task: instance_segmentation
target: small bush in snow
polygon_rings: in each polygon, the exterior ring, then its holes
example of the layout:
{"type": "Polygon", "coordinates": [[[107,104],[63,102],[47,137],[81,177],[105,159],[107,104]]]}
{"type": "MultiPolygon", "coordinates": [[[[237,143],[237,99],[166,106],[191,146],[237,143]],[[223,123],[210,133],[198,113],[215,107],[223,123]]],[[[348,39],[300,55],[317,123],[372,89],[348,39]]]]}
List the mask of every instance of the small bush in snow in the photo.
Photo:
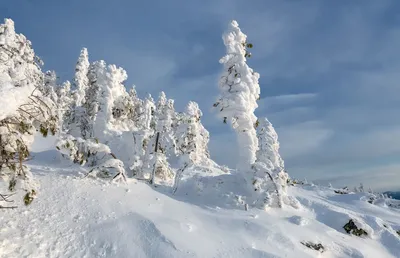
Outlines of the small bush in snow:
{"type": "Polygon", "coordinates": [[[351,219],[350,219],[348,223],[345,224],[343,228],[348,234],[352,234],[357,236],[361,236],[368,235],[368,234],[364,229],[357,227],[356,223],[351,219]]]}
{"type": "Polygon", "coordinates": [[[320,243],[317,244],[310,241],[304,242],[304,241],[300,243],[307,247],[313,250],[315,250],[321,252],[321,253],[325,251],[325,250],[324,246],[320,243]]]}
{"type": "Polygon", "coordinates": [[[32,190],[27,192],[24,197],[24,204],[26,205],[30,205],[32,202],[36,197],[36,191],[32,189],[32,190]]]}
{"type": "Polygon", "coordinates": [[[350,192],[347,186],[345,187],[344,187],[341,189],[334,190],[335,193],[340,194],[349,194],[350,192]]]}

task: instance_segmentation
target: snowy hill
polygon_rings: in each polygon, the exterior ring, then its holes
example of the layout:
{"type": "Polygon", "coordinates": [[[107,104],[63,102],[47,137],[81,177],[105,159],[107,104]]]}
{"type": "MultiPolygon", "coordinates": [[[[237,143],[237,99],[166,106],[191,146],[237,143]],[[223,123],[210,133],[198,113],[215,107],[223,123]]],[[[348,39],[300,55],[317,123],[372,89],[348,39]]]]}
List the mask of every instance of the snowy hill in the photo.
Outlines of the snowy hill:
{"type": "MultiPolygon", "coordinates": [[[[298,210],[291,208],[262,210],[252,209],[248,211],[232,208],[219,208],[226,205],[220,201],[207,198],[201,199],[201,194],[192,204],[190,195],[179,190],[176,195],[172,195],[169,188],[150,186],[132,179],[125,185],[116,185],[103,180],[81,177],[78,172],[81,167],[60,162],[55,150],[34,154],[35,158],[29,165],[40,184],[39,197],[27,207],[20,204],[18,209],[0,211],[0,257],[199,257],[398,257],[400,253],[400,236],[396,232],[400,227],[400,210],[386,207],[383,203],[374,205],[366,202],[364,193],[352,194],[336,194],[332,189],[309,185],[289,187],[288,192],[299,200],[303,208],[298,210]],[[355,220],[369,235],[360,237],[348,234],[342,228],[350,219],[355,220]],[[326,251],[322,252],[309,249],[301,243],[309,241],[316,244],[321,243],[326,251]],[[15,219],[16,213],[20,215],[19,219],[15,219]]],[[[18,204],[20,196],[14,198],[18,204]]],[[[181,182],[184,190],[185,180],[181,182]]]]}

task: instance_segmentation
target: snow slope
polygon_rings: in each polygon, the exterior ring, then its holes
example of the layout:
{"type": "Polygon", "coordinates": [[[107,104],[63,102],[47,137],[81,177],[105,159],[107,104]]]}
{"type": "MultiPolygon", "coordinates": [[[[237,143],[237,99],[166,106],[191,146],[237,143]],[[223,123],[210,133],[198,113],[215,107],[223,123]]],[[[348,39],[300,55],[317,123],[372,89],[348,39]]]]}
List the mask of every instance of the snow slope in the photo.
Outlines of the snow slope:
{"type": "MultiPolygon", "coordinates": [[[[197,257],[370,257],[375,258],[400,257],[400,236],[394,231],[400,229],[400,211],[370,204],[361,200],[364,194],[336,195],[332,189],[314,186],[297,186],[289,188],[289,192],[299,200],[303,207],[297,210],[288,208],[282,210],[272,209],[267,211],[253,210],[248,211],[226,208],[218,208],[218,199],[210,200],[200,196],[192,202],[192,196],[179,190],[176,197],[170,194],[170,189],[161,186],[154,188],[144,183],[130,180],[127,185],[117,185],[89,178],[82,178],[82,168],[58,159],[52,150],[34,154],[35,158],[30,165],[34,174],[41,185],[37,199],[28,207],[23,207],[22,202],[16,210],[0,210],[0,257],[197,257]],[[346,234],[342,227],[350,218],[355,219],[370,235],[362,238],[346,234]],[[309,249],[299,242],[310,241],[322,244],[327,250],[322,253],[309,249]]],[[[14,200],[19,201],[22,196],[16,196],[14,200]]]]}

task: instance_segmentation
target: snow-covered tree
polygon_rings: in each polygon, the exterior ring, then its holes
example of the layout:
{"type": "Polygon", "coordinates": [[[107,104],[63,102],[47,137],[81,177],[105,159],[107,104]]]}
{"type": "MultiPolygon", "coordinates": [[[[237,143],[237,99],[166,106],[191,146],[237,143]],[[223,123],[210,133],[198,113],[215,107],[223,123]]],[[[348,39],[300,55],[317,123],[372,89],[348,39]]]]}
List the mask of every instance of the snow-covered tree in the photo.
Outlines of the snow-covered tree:
{"type": "Polygon", "coordinates": [[[82,123],[85,123],[81,120],[85,120],[85,110],[84,106],[86,98],[86,92],[89,86],[89,80],[88,76],[89,72],[89,65],[90,67],[88,53],[87,48],[83,48],[78,59],[75,70],[75,74],[73,80],[73,98],[71,120],[72,118],[71,129],[69,133],[75,136],[80,137],[82,136],[82,123]]]}
{"type": "Polygon", "coordinates": [[[128,119],[130,119],[132,121],[133,125],[136,129],[142,129],[140,121],[140,119],[142,115],[142,109],[144,105],[144,101],[139,98],[137,94],[136,88],[134,85],[129,91],[129,95],[131,104],[133,105],[133,109],[128,114],[128,119]]]}
{"type": "Polygon", "coordinates": [[[197,103],[190,101],[187,106],[177,131],[176,136],[178,155],[180,156],[182,165],[185,166],[185,164],[192,165],[198,165],[202,164],[207,165],[209,160],[208,141],[209,143],[209,134],[208,132],[201,123],[202,113],[197,103]]]}
{"type": "Polygon", "coordinates": [[[161,92],[157,103],[154,118],[156,125],[155,131],[160,133],[159,146],[160,152],[164,153],[167,157],[174,156],[176,151],[175,150],[176,145],[175,142],[174,131],[173,131],[175,119],[175,114],[174,101],[171,99],[167,99],[165,93],[161,92]]]}
{"type": "Polygon", "coordinates": [[[202,113],[197,103],[190,101],[187,106],[185,113],[181,114],[179,124],[175,134],[178,154],[180,161],[180,167],[177,171],[174,184],[173,191],[174,193],[176,191],[182,174],[186,168],[197,165],[203,165],[207,166],[210,165],[209,153],[208,148],[209,136],[208,132],[201,123],[201,119],[202,113]]]}
{"type": "Polygon", "coordinates": [[[98,100],[100,91],[100,87],[98,83],[96,71],[98,66],[100,66],[100,62],[94,62],[89,66],[88,77],[89,81],[89,85],[86,91],[85,96],[85,100],[83,104],[84,112],[81,117],[81,122],[80,126],[81,130],[82,138],[88,139],[94,136],[93,126],[94,124],[94,120],[99,108],[98,104],[98,100]]]}
{"type": "Polygon", "coordinates": [[[90,85],[88,91],[87,101],[91,101],[89,102],[86,112],[88,115],[89,119],[92,123],[90,135],[97,138],[102,139],[105,137],[112,128],[115,120],[113,113],[114,104],[116,99],[127,93],[123,83],[127,78],[127,74],[122,68],[118,68],[114,65],[108,65],[108,67],[104,61],[98,61],[93,64],[93,67],[89,73],[89,79],[91,79],[93,85],[90,85]]]}
{"type": "Polygon", "coordinates": [[[31,43],[24,35],[15,33],[14,22],[9,19],[5,19],[5,23],[0,25],[0,95],[2,106],[0,110],[0,176],[9,180],[9,190],[15,190],[18,182],[21,182],[21,187],[27,191],[25,198],[25,203],[29,204],[35,193],[31,174],[28,167],[23,163],[29,155],[29,147],[33,140],[34,132],[39,131],[45,136],[50,132],[54,134],[57,127],[57,115],[53,112],[57,109],[54,102],[51,98],[50,93],[46,91],[46,86],[43,74],[40,67],[42,64],[41,60],[36,56],[32,48],[31,43]]]}
{"type": "Polygon", "coordinates": [[[59,123],[60,133],[65,133],[69,132],[71,127],[72,121],[72,110],[73,98],[71,92],[71,84],[68,80],[61,85],[61,86],[56,89],[58,107],[58,111],[59,123]]]}
{"type": "Polygon", "coordinates": [[[88,76],[90,63],[89,62],[88,52],[86,48],[83,48],[81,51],[76,65],[74,79],[73,78],[74,94],[74,101],[75,106],[82,106],[82,105],[85,101],[85,99],[86,91],[89,85],[89,80],[88,76]]]}
{"type": "Polygon", "coordinates": [[[239,149],[238,169],[244,172],[250,171],[251,165],[255,162],[258,143],[256,134],[255,125],[257,119],[254,112],[258,105],[256,102],[259,99],[260,89],[258,82],[259,74],[253,71],[246,63],[246,58],[252,55],[246,50],[253,46],[247,42],[247,36],[242,33],[236,21],[232,21],[227,31],[223,36],[223,40],[226,47],[226,55],[220,59],[220,63],[225,67],[219,82],[220,95],[214,106],[219,112],[219,116],[225,123],[229,123],[236,130],[239,149]]]}
{"type": "MultiPolygon", "coordinates": [[[[151,145],[150,139],[154,135],[155,125],[154,120],[154,116],[155,104],[153,99],[150,94],[142,102],[138,104],[137,109],[137,119],[136,123],[137,131],[135,131],[133,135],[134,139],[134,144],[133,163],[130,168],[135,176],[140,178],[144,178],[150,171],[151,166],[150,162],[152,150],[154,150],[154,145],[151,145]]],[[[132,97],[133,92],[131,92],[132,97]]]]}
{"type": "Polygon", "coordinates": [[[280,147],[277,133],[267,118],[263,118],[258,120],[257,134],[259,145],[256,155],[258,161],[254,164],[255,174],[253,184],[254,190],[258,195],[256,206],[263,209],[268,206],[282,207],[284,204],[298,207],[298,202],[293,198],[287,195],[287,188],[289,177],[285,170],[284,162],[279,153],[279,149],[280,147]]]}
{"type": "Polygon", "coordinates": [[[58,97],[56,93],[57,87],[57,76],[55,72],[56,71],[47,71],[44,76],[44,80],[43,95],[47,97],[52,101],[55,103],[59,102],[58,101],[58,97]]]}
{"type": "Polygon", "coordinates": [[[268,163],[271,164],[271,169],[280,171],[284,170],[284,162],[279,153],[280,146],[278,140],[278,136],[275,130],[272,125],[267,118],[261,118],[258,120],[257,135],[259,143],[259,147],[256,153],[256,158],[258,162],[268,163]]]}
{"type": "Polygon", "coordinates": [[[135,127],[136,112],[139,104],[137,99],[133,98],[130,94],[124,91],[121,91],[120,95],[116,97],[113,107],[113,111],[114,125],[116,130],[125,131],[134,131],[135,127]]]}

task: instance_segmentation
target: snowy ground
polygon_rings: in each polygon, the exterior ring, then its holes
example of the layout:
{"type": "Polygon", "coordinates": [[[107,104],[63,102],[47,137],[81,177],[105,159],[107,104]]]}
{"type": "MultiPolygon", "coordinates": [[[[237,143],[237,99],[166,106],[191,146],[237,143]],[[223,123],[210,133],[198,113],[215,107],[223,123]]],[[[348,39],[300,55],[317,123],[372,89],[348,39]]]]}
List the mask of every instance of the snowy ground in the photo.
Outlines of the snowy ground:
{"type": "Polygon", "coordinates": [[[207,196],[201,204],[198,199],[191,203],[191,196],[173,196],[163,187],[154,188],[142,182],[131,181],[126,185],[119,186],[102,181],[88,178],[82,179],[78,172],[81,168],[62,163],[58,160],[48,160],[55,152],[38,153],[31,165],[34,174],[41,185],[38,198],[28,207],[21,206],[14,210],[0,210],[0,257],[194,257],[369,257],[373,258],[400,257],[400,236],[394,231],[400,229],[400,211],[370,204],[361,200],[364,194],[337,195],[331,189],[312,186],[302,186],[290,187],[290,193],[297,197],[303,206],[300,210],[288,209],[280,210],[274,209],[264,212],[256,210],[247,211],[242,210],[216,207],[217,200],[209,201],[207,196]],[[343,227],[352,218],[360,223],[369,235],[362,238],[346,234],[343,227]],[[301,245],[300,241],[309,241],[322,244],[326,250],[323,254],[301,245]]]}

